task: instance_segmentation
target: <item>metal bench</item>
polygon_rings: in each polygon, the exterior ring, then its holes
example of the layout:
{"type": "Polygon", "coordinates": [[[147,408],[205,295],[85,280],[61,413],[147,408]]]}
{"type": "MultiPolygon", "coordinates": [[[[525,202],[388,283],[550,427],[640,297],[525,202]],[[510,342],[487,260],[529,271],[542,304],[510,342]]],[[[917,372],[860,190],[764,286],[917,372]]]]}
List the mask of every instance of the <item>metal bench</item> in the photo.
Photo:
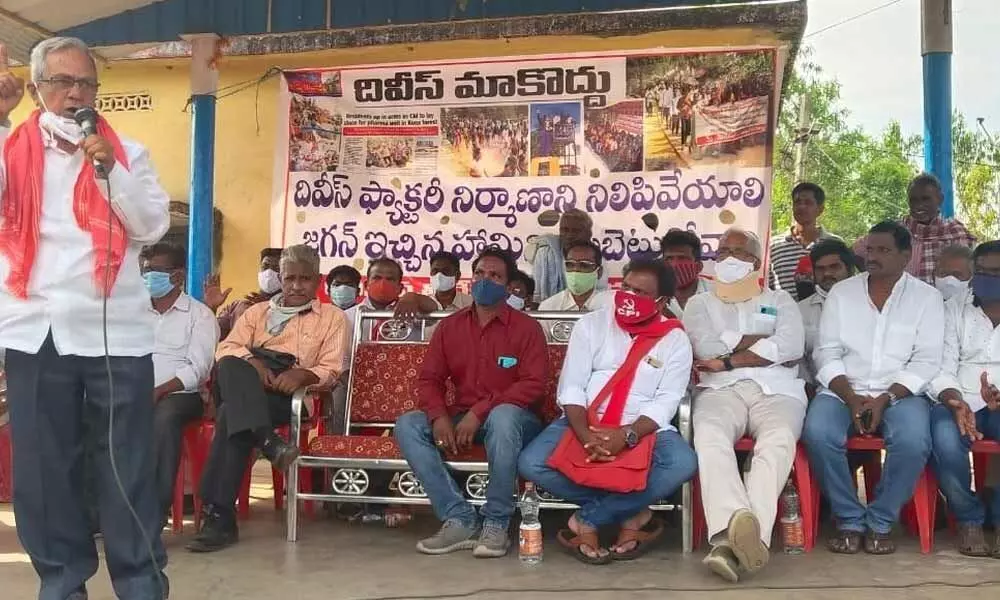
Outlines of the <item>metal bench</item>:
{"type": "MultiPolygon", "coordinates": [[[[361,312],[355,324],[352,367],[348,383],[346,432],[316,436],[288,474],[287,541],[297,541],[298,503],[304,501],[413,505],[429,505],[428,500],[419,481],[411,470],[390,433],[397,417],[417,408],[416,384],[428,344],[420,341],[400,341],[427,337],[411,335],[413,327],[426,328],[451,313],[434,313],[411,324],[402,323],[387,312],[361,312]],[[297,481],[300,471],[322,469],[330,472],[331,493],[301,492],[297,481]],[[372,490],[370,474],[374,471],[391,472],[395,476],[398,495],[380,495],[372,490]]],[[[549,333],[548,354],[551,366],[541,411],[546,424],[560,415],[556,403],[556,390],[572,326],[581,313],[531,313],[549,333]]],[[[448,466],[464,485],[467,497],[472,504],[483,505],[488,477],[485,450],[477,446],[447,461],[448,466]]],[[[681,503],[665,501],[652,506],[653,510],[681,510],[683,550],[690,553],[692,546],[692,488],[687,482],[680,493],[681,503]]],[[[297,439],[302,425],[304,403],[310,395],[296,394],[292,400],[291,439],[297,439]]],[[[679,408],[676,425],[690,444],[690,398],[686,397],[679,408]]],[[[543,492],[542,508],[571,509],[577,507],[543,492]]],[[[317,405],[310,414],[319,414],[319,396],[311,395],[317,405]]]]}

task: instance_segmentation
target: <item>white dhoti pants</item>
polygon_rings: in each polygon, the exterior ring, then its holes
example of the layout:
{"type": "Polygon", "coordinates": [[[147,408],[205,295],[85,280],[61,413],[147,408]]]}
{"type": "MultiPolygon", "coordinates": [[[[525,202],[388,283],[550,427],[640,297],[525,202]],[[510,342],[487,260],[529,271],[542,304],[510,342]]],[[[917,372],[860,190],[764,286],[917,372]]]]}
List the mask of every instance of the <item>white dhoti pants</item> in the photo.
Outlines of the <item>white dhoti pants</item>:
{"type": "Polygon", "coordinates": [[[709,542],[715,544],[723,538],[732,514],[739,509],[750,509],[759,520],[762,542],[769,547],[780,494],[785,486],[794,460],[796,444],[801,432],[806,411],[806,403],[791,396],[765,394],[756,382],[745,380],[723,389],[703,389],[694,399],[693,418],[694,447],[698,456],[700,488],[707,524],[709,542]],[[734,449],[735,442],[746,435],[756,439],[749,473],[743,482],[734,449]]]}

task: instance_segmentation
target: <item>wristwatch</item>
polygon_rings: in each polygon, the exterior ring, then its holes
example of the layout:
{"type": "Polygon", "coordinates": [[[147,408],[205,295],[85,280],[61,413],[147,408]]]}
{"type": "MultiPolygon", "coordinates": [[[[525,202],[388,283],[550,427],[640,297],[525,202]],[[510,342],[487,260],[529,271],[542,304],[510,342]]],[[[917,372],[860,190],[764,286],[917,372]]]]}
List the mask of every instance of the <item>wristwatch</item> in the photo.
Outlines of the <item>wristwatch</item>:
{"type": "Polygon", "coordinates": [[[639,437],[636,431],[631,427],[624,427],[623,429],[625,436],[625,442],[629,448],[634,448],[638,445],[639,441],[639,437]]]}
{"type": "Polygon", "coordinates": [[[722,361],[726,371],[733,371],[734,367],[731,361],[731,355],[727,355],[722,358],[722,361]]]}

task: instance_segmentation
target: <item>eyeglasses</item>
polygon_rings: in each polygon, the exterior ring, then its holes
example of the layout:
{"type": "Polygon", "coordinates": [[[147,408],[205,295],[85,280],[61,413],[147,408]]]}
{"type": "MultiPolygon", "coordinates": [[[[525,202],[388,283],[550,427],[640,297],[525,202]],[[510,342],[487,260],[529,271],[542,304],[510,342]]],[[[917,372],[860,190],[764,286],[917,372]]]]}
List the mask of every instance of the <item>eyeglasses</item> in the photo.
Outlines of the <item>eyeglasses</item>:
{"type": "Polygon", "coordinates": [[[586,261],[568,260],[564,262],[565,270],[572,272],[593,272],[598,268],[598,264],[591,261],[586,261]]]}
{"type": "Polygon", "coordinates": [[[67,76],[55,76],[50,78],[36,80],[40,83],[48,84],[56,91],[65,93],[70,91],[73,87],[78,85],[81,91],[88,93],[96,93],[100,86],[96,80],[88,78],[75,78],[67,76]]]}

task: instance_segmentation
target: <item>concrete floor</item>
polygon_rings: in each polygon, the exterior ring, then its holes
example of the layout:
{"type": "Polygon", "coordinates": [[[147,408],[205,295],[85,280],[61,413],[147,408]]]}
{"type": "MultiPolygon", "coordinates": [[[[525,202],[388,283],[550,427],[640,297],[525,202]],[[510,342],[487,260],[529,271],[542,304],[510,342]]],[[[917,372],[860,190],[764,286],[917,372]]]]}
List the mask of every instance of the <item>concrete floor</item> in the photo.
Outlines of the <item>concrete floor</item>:
{"type": "MultiPolygon", "coordinates": [[[[163,535],[170,557],[169,575],[173,600],[220,600],[234,598],[292,600],[309,598],[382,600],[472,598],[486,600],[545,599],[601,600],[619,597],[641,600],[664,598],[718,599],[903,600],[939,599],[960,593],[962,600],[997,598],[1000,593],[1000,561],[962,558],[951,548],[951,539],[941,531],[934,556],[922,556],[914,539],[905,537],[901,551],[891,557],[835,556],[821,548],[806,556],[773,555],[767,570],[737,586],[728,585],[701,568],[701,553],[686,558],[679,552],[679,531],[670,529],[665,545],[635,563],[593,567],[584,566],[561,552],[553,537],[563,517],[557,514],[546,518],[546,555],[541,566],[521,566],[514,552],[505,559],[477,560],[468,553],[439,557],[420,556],[413,551],[415,541],[437,528],[432,516],[422,515],[404,529],[386,529],[378,525],[353,525],[330,519],[304,520],[298,544],[285,543],[282,517],[272,509],[269,481],[256,477],[252,494],[256,501],[250,520],[242,523],[240,544],[214,555],[192,555],[182,548],[193,532],[190,523],[183,535],[163,535]]],[[[36,597],[37,585],[33,569],[18,544],[10,505],[0,505],[0,599],[27,600],[36,597]]],[[[106,572],[102,568],[89,585],[91,600],[113,599],[106,572]]]]}

